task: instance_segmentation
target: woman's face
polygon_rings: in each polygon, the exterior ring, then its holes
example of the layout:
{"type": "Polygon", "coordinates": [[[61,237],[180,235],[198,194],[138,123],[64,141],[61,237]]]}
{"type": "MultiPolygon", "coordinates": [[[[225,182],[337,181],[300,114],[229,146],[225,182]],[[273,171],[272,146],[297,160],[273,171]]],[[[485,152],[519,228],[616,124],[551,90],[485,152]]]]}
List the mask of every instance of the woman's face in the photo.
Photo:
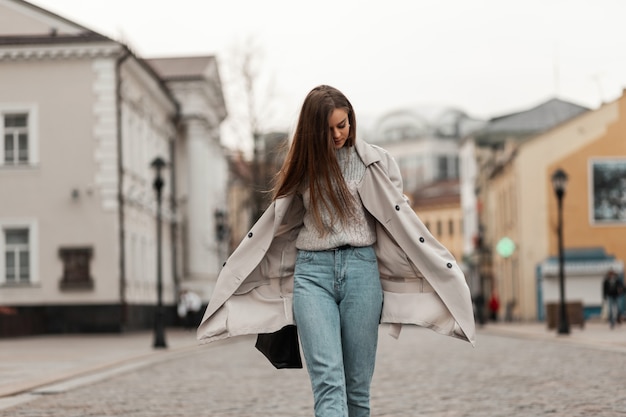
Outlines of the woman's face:
{"type": "Polygon", "coordinates": [[[340,108],[338,109],[334,109],[329,119],[329,126],[331,135],[333,139],[334,143],[336,149],[342,148],[349,136],[350,128],[347,110],[340,108]]]}

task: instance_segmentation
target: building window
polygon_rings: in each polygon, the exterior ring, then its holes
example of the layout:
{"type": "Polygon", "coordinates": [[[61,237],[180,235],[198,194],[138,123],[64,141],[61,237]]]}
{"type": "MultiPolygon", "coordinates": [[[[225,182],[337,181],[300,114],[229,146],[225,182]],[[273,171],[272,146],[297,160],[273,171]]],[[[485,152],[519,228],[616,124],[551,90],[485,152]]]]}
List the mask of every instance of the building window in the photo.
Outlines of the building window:
{"type": "Polygon", "coordinates": [[[437,222],[437,236],[442,236],[442,223],[439,219],[437,222]]]}
{"type": "Polygon", "coordinates": [[[37,264],[38,256],[38,229],[36,219],[12,218],[0,218],[0,285],[36,285],[39,281],[37,264]]]}
{"type": "Polygon", "coordinates": [[[28,118],[28,114],[24,113],[16,114],[4,114],[4,165],[21,165],[28,164],[29,160],[29,149],[28,118]]]}
{"type": "Polygon", "coordinates": [[[443,180],[448,178],[448,159],[447,155],[445,155],[437,157],[437,179],[439,180],[443,180]]]}
{"type": "Polygon", "coordinates": [[[38,105],[35,103],[4,103],[0,102],[0,167],[16,167],[23,168],[38,165],[39,161],[38,124],[38,105]]]}
{"type": "Polygon", "coordinates": [[[454,235],[454,224],[453,220],[449,220],[448,228],[449,230],[449,235],[452,236],[454,235]]]}
{"type": "Polygon", "coordinates": [[[10,284],[15,283],[29,283],[31,279],[30,262],[29,235],[29,230],[26,228],[16,228],[12,229],[4,229],[5,265],[5,282],[10,284]]]}
{"type": "Polygon", "coordinates": [[[90,247],[79,247],[77,248],[59,248],[59,255],[63,262],[63,276],[60,282],[60,289],[93,289],[94,285],[90,272],[90,263],[94,250],[90,247]]]}

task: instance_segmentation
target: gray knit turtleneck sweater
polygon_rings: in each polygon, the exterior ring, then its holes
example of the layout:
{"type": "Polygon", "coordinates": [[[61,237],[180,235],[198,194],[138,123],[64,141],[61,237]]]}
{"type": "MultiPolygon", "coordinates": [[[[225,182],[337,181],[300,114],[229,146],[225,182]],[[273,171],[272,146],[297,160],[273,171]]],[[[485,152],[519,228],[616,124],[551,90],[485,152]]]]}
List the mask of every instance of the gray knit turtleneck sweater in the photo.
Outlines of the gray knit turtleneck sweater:
{"type": "MultiPolygon", "coordinates": [[[[376,241],[375,224],[374,218],[365,210],[357,193],[357,187],[365,172],[366,167],[356,152],[354,147],[345,146],[335,152],[345,181],[351,194],[359,204],[354,216],[344,226],[339,220],[335,220],[334,229],[322,237],[314,225],[313,215],[310,211],[310,196],[307,188],[302,194],[305,211],[303,220],[304,224],[299,233],[296,243],[298,249],[315,251],[326,250],[345,245],[355,246],[359,247],[372,245],[376,241]]],[[[330,218],[338,219],[337,215],[322,209],[322,219],[326,225],[331,225],[330,218]]]]}

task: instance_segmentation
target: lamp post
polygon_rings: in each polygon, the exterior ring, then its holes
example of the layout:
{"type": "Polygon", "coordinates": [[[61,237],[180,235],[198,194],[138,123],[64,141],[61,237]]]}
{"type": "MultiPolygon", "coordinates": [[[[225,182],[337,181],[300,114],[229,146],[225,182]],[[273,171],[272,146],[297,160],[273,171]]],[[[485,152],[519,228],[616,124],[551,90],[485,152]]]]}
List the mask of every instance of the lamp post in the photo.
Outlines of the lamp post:
{"type": "Polygon", "coordinates": [[[157,247],[157,306],[155,315],[154,332],[154,348],[167,348],[164,333],[164,316],[162,298],[162,231],[161,216],[162,194],[162,189],[164,185],[164,181],[162,177],[162,170],[166,167],[166,163],[161,157],[157,157],[152,161],[151,166],[155,171],[155,177],[153,185],[156,195],[156,219],[157,247]]]}
{"type": "Polygon", "coordinates": [[[558,334],[569,334],[570,332],[566,309],[565,298],[564,265],[563,231],[563,207],[562,203],[568,179],[566,172],[559,168],[553,174],[551,179],[555,194],[556,194],[558,206],[558,226],[557,230],[558,236],[559,268],[559,282],[560,296],[559,317],[558,334]]]}
{"type": "Polygon", "coordinates": [[[227,239],[228,230],[227,219],[227,215],[225,211],[220,209],[215,209],[214,213],[215,225],[215,235],[217,243],[217,254],[218,268],[222,266],[223,252],[223,246],[227,239]]]}

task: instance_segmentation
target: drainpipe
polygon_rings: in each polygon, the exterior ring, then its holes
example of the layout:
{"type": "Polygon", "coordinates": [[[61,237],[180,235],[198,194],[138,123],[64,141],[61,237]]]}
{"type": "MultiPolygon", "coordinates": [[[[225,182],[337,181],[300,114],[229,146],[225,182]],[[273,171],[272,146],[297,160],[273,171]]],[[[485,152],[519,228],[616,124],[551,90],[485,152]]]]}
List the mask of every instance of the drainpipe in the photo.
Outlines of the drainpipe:
{"type": "Polygon", "coordinates": [[[170,226],[171,256],[172,278],[173,276],[175,297],[174,304],[177,305],[180,294],[180,278],[178,272],[178,252],[177,248],[178,240],[177,204],[176,171],[176,148],[177,142],[180,136],[179,126],[180,116],[177,110],[177,114],[173,117],[173,122],[175,126],[175,135],[174,139],[170,141],[169,157],[170,165],[170,209],[171,213],[170,226]]]}
{"type": "Polygon", "coordinates": [[[124,170],[123,166],[122,141],[122,105],[121,86],[122,82],[121,75],[121,66],[131,55],[127,48],[124,46],[124,53],[117,58],[115,68],[116,92],[116,114],[117,170],[118,201],[119,243],[119,285],[120,307],[120,332],[127,326],[128,317],[126,296],[125,251],[125,218],[124,213],[123,176],[124,170]]]}

